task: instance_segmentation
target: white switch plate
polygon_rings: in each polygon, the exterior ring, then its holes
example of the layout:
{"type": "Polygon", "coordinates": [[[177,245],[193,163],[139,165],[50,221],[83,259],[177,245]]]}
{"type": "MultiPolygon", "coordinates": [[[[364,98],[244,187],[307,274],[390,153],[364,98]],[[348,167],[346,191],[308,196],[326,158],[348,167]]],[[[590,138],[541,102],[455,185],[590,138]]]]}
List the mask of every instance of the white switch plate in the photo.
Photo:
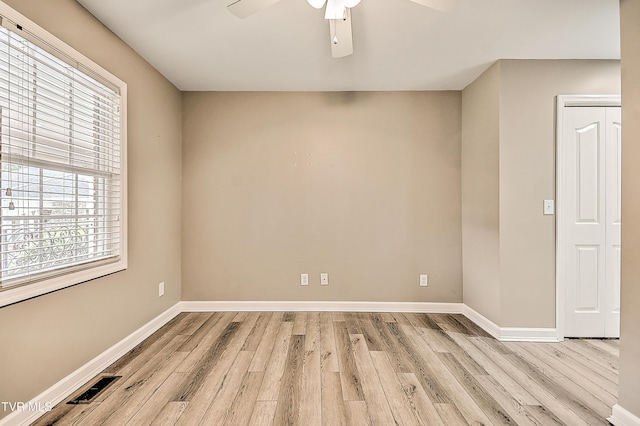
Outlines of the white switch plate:
{"type": "Polygon", "coordinates": [[[320,276],[320,285],[325,286],[326,286],[329,284],[328,279],[328,273],[321,273],[320,276]]]}
{"type": "Polygon", "coordinates": [[[308,286],[308,274],[301,274],[300,279],[300,285],[303,286],[308,286]]]}
{"type": "Polygon", "coordinates": [[[162,297],[164,294],[164,288],[165,284],[164,282],[160,282],[158,286],[158,297],[162,297]]]}
{"type": "Polygon", "coordinates": [[[544,215],[551,215],[555,214],[555,205],[554,200],[544,200],[544,215]]]}
{"type": "Polygon", "coordinates": [[[424,274],[421,274],[420,277],[420,286],[423,287],[427,287],[428,285],[428,275],[424,274]]]}

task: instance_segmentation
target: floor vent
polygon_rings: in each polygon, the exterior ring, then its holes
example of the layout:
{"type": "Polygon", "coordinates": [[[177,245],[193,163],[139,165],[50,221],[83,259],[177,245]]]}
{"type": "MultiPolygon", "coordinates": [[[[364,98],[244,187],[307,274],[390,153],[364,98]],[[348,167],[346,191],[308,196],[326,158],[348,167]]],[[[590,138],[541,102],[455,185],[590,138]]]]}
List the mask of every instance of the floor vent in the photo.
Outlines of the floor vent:
{"type": "Polygon", "coordinates": [[[67,404],[88,404],[92,402],[95,398],[100,393],[122,376],[103,376],[89,388],[78,396],[72,400],[68,401],[67,404]]]}

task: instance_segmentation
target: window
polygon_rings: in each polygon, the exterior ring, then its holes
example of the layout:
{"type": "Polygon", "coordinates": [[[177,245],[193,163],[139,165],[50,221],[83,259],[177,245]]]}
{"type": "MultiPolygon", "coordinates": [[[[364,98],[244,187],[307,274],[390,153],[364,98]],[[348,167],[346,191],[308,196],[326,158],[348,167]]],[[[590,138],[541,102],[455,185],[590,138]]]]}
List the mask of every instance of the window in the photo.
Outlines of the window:
{"type": "Polygon", "coordinates": [[[35,296],[126,268],[126,151],[124,121],[125,85],[90,61],[0,4],[2,19],[0,30],[0,306],[35,296]]]}

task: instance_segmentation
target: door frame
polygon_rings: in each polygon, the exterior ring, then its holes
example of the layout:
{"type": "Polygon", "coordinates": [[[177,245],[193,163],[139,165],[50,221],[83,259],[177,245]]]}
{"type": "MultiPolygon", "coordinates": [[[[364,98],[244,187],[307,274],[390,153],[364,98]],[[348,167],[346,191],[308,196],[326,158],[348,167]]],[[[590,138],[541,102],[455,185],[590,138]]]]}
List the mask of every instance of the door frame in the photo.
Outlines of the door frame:
{"type": "Polygon", "coordinates": [[[564,162],[563,150],[565,142],[563,136],[564,124],[564,108],[569,107],[621,107],[621,95],[558,95],[556,105],[556,165],[555,169],[556,177],[556,197],[555,202],[556,212],[556,329],[558,342],[564,340],[565,323],[564,319],[565,307],[565,288],[564,284],[565,270],[564,266],[566,261],[563,248],[566,240],[566,231],[563,226],[564,213],[561,201],[564,197],[563,187],[564,183],[562,166],[564,162]]]}

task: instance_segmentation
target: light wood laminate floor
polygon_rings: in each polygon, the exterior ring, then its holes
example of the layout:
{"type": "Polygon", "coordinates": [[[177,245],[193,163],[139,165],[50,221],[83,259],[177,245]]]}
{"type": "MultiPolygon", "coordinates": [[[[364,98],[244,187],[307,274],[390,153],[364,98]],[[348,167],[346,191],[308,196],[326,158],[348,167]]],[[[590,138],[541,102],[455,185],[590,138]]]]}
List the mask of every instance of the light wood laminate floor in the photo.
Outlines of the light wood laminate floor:
{"type": "Polygon", "coordinates": [[[434,314],[260,312],[182,313],[102,373],[122,376],[88,405],[60,404],[34,424],[77,425],[305,425],[504,425],[590,425],[605,424],[617,397],[618,365],[618,340],[570,340],[560,343],[503,343],[495,340],[462,315],[434,314]]]}

